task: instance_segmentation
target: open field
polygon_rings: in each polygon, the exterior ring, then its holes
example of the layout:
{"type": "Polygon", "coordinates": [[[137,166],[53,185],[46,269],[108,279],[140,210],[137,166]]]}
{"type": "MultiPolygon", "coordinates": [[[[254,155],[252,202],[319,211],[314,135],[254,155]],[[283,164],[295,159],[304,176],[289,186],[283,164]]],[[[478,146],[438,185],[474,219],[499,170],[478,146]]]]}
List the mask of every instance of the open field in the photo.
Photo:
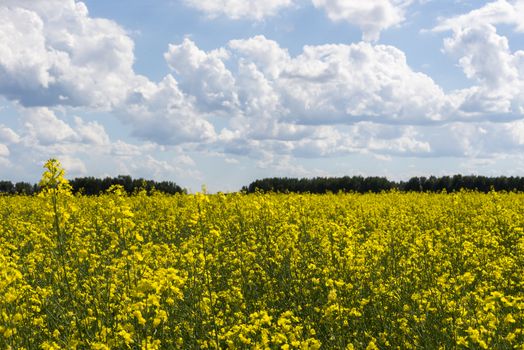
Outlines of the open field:
{"type": "Polygon", "coordinates": [[[318,195],[243,194],[126,196],[118,189],[98,197],[73,196],[58,188],[34,197],[0,197],[0,348],[23,349],[93,348],[192,349],[203,348],[294,349],[459,348],[524,349],[524,195],[510,193],[406,194],[402,193],[318,195]]]}

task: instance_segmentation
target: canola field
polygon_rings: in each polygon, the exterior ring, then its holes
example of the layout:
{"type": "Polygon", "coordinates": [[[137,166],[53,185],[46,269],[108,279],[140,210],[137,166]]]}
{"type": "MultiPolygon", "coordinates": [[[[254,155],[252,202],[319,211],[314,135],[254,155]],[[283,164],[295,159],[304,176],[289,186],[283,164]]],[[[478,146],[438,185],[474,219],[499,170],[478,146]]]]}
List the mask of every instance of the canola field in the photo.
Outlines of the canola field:
{"type": "Polygon", "coordinates": [[[160,194],[126,196],[118,186],[98,197],[72,196],[58,163],[49,162],[41,183],[47,189],[37,196],[0,197],[0,349],[440,349],[524,349],[524,194],[504,193],[413,194],[409,193],[301,195],[291,194],[201,194],[168,196],[160,194]]]}

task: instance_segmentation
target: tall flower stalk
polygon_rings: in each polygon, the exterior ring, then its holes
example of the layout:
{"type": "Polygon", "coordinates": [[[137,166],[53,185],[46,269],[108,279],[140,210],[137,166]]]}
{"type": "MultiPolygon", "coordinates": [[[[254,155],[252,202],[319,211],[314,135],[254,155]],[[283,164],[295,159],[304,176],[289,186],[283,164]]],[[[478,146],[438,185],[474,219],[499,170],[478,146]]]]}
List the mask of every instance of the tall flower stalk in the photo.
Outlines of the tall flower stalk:
{"type": "MultiPolygon", "coordinates": [[[[65,224],[70,216],[67,204],[67,199],[72,197],[72,188],[65,176],[65,171],[57,159],[49,159],[44,165],[45,170],[39,183],[41,190],[39,195],[50,200],[51,203],[53,227],[53,235],[55,239],[59,263],[59,267],[62,271],[62,282],[66,292],[66,302],[71,306],[75,306],[75,300],[73,290],[71,286],[71,279],[68,273],[68,239],[65,224]]],[[[77,314],[73,313],[75,323],[79,330],[81,329],[77,314]]],[[[79,336],[83,339],[81,330],[79,336]]]]}

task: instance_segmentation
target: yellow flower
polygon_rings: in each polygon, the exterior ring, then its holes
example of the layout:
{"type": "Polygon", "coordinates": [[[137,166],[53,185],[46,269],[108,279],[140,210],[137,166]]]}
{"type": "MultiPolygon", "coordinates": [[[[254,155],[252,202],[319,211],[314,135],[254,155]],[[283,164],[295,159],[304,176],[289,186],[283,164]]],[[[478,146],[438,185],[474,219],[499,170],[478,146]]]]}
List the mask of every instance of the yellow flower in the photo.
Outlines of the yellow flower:
{"type": "Polygon", "coordinates": [[[125,330],[123,329],[118,332],[118,333],[120,337],[124,340],[125,344],[129,346],[130,344],[134,343],[134,340],[132,339],[132,335],[125,330]]]}
{"type": "Polygon", "coordinates": [[[374,340],[371,340],[368,344],[366,348],[366,350],[377,350],[379,349],[377,345],[375,344],[374,340]]]}

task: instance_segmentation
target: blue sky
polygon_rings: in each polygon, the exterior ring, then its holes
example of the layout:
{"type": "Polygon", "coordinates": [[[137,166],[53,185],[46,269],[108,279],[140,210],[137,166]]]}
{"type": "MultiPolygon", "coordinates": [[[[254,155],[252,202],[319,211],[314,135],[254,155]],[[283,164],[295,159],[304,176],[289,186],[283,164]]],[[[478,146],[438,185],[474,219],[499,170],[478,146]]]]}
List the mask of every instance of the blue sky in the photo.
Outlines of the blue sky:
{"type": "Polygon", "coordinates": [[[277,176],[303,177],[356,175],[383,176],[397,180],[417,176],[455,174],[524,175],[524,1],[420,0],[249,0],[89,1],[57,0],[1,0],[0,5],[0,179],[36,182],[46,159],[53,157],[60,159],[70,177],[128,175],[173,181],[195,192],[204,184],[211,190],[235,191],[257,178],[277,176]]]}

